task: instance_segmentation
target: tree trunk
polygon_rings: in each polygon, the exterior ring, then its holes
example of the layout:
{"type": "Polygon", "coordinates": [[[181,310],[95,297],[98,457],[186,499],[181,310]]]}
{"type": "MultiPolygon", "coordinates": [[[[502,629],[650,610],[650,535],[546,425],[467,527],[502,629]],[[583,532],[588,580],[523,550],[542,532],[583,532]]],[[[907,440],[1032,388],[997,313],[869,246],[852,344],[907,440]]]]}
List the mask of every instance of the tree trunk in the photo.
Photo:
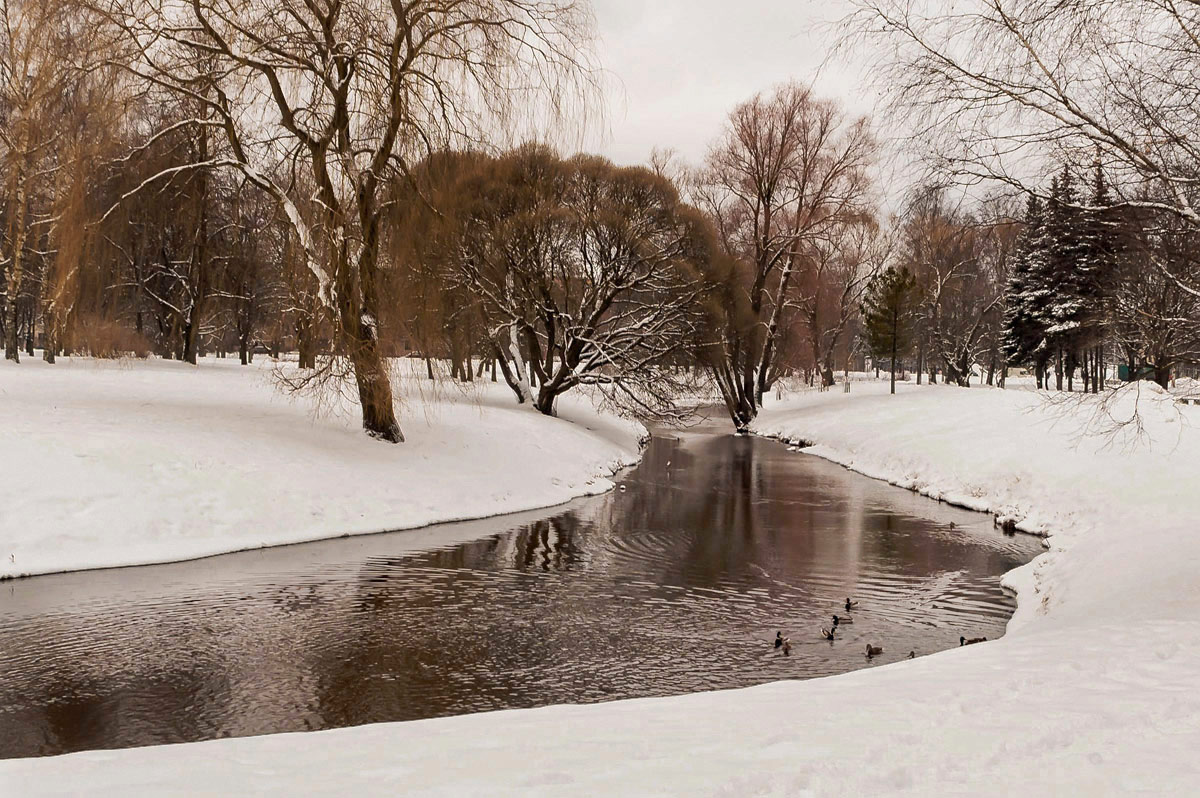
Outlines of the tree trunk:
{"type": "Polygon", "coordinates": [[[30,357],[34,357],[35,319],[34,309],[30,306],[25,334],[25,348],[26,354],[30,357]]]}
{"type": "Polygon", "coordinates": [[[350,357],[354,370],[362,412],[363,428],[372,437],[392,443],[404,442],[404,438],[400,427],[396,420],[391,384],[375,336],[368,331],[360,330],[359,339],[350,350],[350,357]]]}
{"type": "MultiPolygon", "coordinates": [[[[207,292],[208,262],[207,244],[208,232],[208,217],[207,213],[208,183],[206,170],[200,169],[197,176],[199,191],[199,222],[196,242],[193,248],[193,265],[192,300],[184,328],[184,337],[182,359],[194,366],[197,362],[199,329],[207,292]]],[[[199,157],[201,163],[208,161],[208,128],[201,126],[200,131],[199,157]]]]}
{"type": "Polygon", "coordinates": [[[895,395],[896,377],[897,341],[898,329],[898,313],[893,312],[893,333],[891,341],[891,360],[890,393],[895,395]]]}
{"type": "Polygon", "coordinates": [[[25,219],[25,183],[18,169],[16,199],[12,212],[14,216],[10,221],[14,229],[8,272],[7,289],[8,315],[5,328],[5,358],[14,362],[20,362],[20,353],[18,343],[19,300],[23,274],[23,253],[26,234],[25,219]]]}
{"type": "MultiPolygon", "coordinates": [[[[19,315],[16,301],[10,298],[8,302],[8,311],[5,330],[5,358],[14,362],[20,362],[20,355],[18,329],[19,315]]],[[[10,277],[9,282],[9,296],[13,297],[13,284],[19,286],[19,276],[16,280],[10,277]]]]}
{"type": "Polygon", "coordinates": [[[532,386],[525,367],[524,355],[520,347],[519,334],[515,323],[509,325],[509,347],[514,366],[513,380],[519,395],[519,403],[533,402],[532,386]]]}
{"type": "Polygon", "coordinates": [[[316,369],[315,342],[311,323],[303,323],[297,322],[297,342],[299,367],[303,369],[316,369]]]}
{"type": "Polygon", "coordinates": [[[518,381],[513,373],[506,356],[498,343],[492,343],[495,350],[492,362],[492,371],[493,381],[495,381],[495,372],[498,365],[506,383],[515,394],[518,404],[524,404],[526,400],[525,396],[518,381]]]}
{"type": "Polygon", "coordinates": [[[49,364],[54,364],[58,347],[58,336],[55,331],[55,326],[48,318],[45,323],[44,337],[43,360],[49,364]]]}
{"type": "Polygon", "coordinates": [[[547,389],[545,381],[541,387],[535,405],[538,411],[547,416],[555,416],[555,401],[557,397],[557,393],[547,389]]]}

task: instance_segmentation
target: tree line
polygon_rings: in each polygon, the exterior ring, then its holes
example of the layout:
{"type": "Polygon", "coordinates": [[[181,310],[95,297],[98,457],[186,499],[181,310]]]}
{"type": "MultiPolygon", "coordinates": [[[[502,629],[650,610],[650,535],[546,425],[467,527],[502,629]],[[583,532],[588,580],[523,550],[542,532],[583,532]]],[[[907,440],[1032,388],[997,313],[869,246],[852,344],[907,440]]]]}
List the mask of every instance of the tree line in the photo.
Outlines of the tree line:
{"type": "Polygon", "coordinates": [[[503,378],[517,400],[550,415],[560,394],[583,385],[621,409],[651,418],[677,418],[679,395],[716,385],[739,429],[746,427],[779,377],[799,371],[826,383],[856,345],[857,307],[869,269],[882,255],[870,170],[877,148],[866,121],[792,83],[739,105],[704,164],[622,167],[587,153],[565,157],[548,145],[496,146],[496,130],[547,129],[594,103],[590,10],[579,2],[515,0],[353,0],[175,4],[159,0],[0,0],[4,56],[0,102],[4,288],[0,328],[8,361],[33,354],[154,355],[194,363],[203,355],[295,352],[298,368],[285,373],[290,388],[349,383],[356,392],[368,434],[399,442],[387,361],[406,354],[449,363],[452,379],[503,378]]]}
{"type": "Polygon", "coordinates": [[[1089,391],[1098,391],[1115,363],[1126,378],[1151,378],[1165,386],[1180,367],[1195,367],[1200,275],[1195,255],[1200,226],[1200,82],[1200,6],[1162,0],[1067,1],[1035,0],[977,0],[951,5],[929,0],[855,0],[855,13],[846,20],[845,47],[864,47],[892,119],[908,128],[926,171],[955,186],[994,185],[1027,199],[1027,207],[1012,215],[1021,233],[1003,294],[1004,322],[1001,347],[1008,362],[1031,369],[1039,386],[1072,389],[1076,373],[1089,391]]]}
{"type": "MultiPolygon", "coordinates": [[[[293,389],[351,385],[369,435],[399,440],[388,361],[404,355],[447,364],[452,380],[503,379],[516,401],[552,415],[561,394],[583,386],[621,410],[652,418],[679,419],[679,398],[707,391],[719,396],[737,430],[747,429],[781,379],[825,387],[863,359],[914,370],[917,381],[1003,384],[1009,366],[1027,366],[1041,385],[1098,391],[1113,363],[1164,382],[1180,364],[1194,363],[1197,325],[1195,185],[1187,109],[1162,114],[1150,138],[1095,124],[1036,125],[1037,113],[1056,119],[1053,98],[1017,119],[987,116],[1021,99],[1019,80],[955,50],[940,25],[976,25],[976,34],[1017,56],[1043,39],[1014,39],[981,16],[905,16],[908,7],[862,2],[860,14],[889,23],[884,36],[908,39],[881,73],[938,153],[938,164],[888,216],[878,175],[884,149],[870,121],[792,81],[735,106],[701,162],[689,165],[661,151],[644,167],[619,166],[592,154],[563,155],[540,136],[590,112],[598,101],[591,8],[572,0],[301,0],[171,3],[164,0],[0,0],[0,269],[0,337],[11,362],[26,356],[153,354],[194,363],[204,354],[296,353],[285,380],[293,389]],[[1051,179],[1016,179],[993,156],[1006,141],[1056,164],[1051,179]],[[975,198],[956,181],[972,174],[1000,187],[975,198]],[[946,92],[975,117],[944,115],[946,92]]],[[[1145,53],[1162,46],[1159,29],[1137,27],[1145,53]]],[[[1069,26],[1073,4],[1059,4],[1045,18],[1069,26]]],[[[1129,126],[1148,121],[1145,108],[1129,108],[1129,126]]],[[[1100,14],[1071,35],[1115,21],[1100,14]]]]}

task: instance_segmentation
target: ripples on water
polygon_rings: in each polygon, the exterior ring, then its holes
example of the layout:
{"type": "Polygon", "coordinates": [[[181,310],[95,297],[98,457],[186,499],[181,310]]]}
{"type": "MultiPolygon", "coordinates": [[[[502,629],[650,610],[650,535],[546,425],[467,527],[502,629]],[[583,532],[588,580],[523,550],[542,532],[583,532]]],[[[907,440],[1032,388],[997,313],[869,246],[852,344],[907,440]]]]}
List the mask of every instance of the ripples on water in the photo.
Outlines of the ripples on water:
{"type": "Polygon", "coordinates": [[[654,438],[643,464],[624,481],[626,489],[549,511],[407,532],[274,549],[175,565],[51,576],[0,584],[0,756],[12,757],[403,720],[505,708],[679,693],[836,673],[957,645],[959,635],[999,637],[1014,606],[999,588],[999,576],[1041,551],[1033,538],[1002,536],[987,516],[956,510],[763,440],[709,432],[654,438]],[[848,594],[862,602],[854,623],[832,644],[818,636],[848,594]],[[792,638],[792,657],[780,657],[770,645],[777,629],[792,638]],[[885,646],[885,654],[868,664],[862,652],[867,642],[885,646]]]}

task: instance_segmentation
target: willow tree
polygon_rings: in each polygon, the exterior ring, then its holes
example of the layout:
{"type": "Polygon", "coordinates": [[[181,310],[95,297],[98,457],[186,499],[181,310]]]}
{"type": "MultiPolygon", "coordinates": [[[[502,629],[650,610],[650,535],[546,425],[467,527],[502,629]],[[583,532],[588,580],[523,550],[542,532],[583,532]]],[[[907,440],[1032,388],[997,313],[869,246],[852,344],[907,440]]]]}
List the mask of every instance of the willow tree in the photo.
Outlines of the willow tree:
{"type": "Polygon", "coordinates": [[[147,85],[185,96],[201,111],[183,124],[214,131],[225,139],[212,155],[187,166],[196,169],[229,168],[271,195],[281,206],[299,242],[322,309],[335,331],[333,349],[321,369],[354,377],[366,432],[390,443],[402,441],[380,334],[382,221],[386,218],[388,186],[431,148],[458,144],[511,119],[533,102],[550,124],[575,115],[570,100],[587,96],[592,19],[588,7],[572,0],[121,0],[105,0],[111,18],[136,43],[138,55],[131,68],[147,85]],[[312,196],[299,196],[296,185],[312,185],[312,196]]]}
{"type": "Polygon", "coordinates": [[[58,152],[73,73],[69,30],[61,3],[26,0],[0,0],[0,221],[0,266],[3,270],[4,317],[0,320],[6,359],[19,362],[20,353],[18,337],[21,297],[31,297],[29,273],[42,264],[46,238],[53,222],[54,176],[59,170],[58,152]]]}
{"type": "Polygon", "coordinates": [[[397,228],[412,258],[424,264],[447,317],[466,312],[477,316],[489,350],[520,403],[528,403],[547,416],[555,413],[558,396],[584,385],[614,406],[645,418],[676,420],[689,414],[675,404],[685,366],[693,359],[692,348],[702,337],[706,284],[700,277],[715,246],[704,216],[682,202],[671,180],[642,167],[620,167],[599,156],[578,155],[564,160],[550,147],[528,144],[496,159],[461,153],[440,158],[423,170],[439,205],[428,214],[400,221],[397,228]]]}

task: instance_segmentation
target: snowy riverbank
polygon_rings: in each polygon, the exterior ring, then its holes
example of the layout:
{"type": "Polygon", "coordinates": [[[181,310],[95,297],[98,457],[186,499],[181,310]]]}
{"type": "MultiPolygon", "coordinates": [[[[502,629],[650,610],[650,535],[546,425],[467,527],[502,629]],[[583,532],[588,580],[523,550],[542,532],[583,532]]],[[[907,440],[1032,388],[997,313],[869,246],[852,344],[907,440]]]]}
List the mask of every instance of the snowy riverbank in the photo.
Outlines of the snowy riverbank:
{"type": "MultiPolygon", "coordinates": [[[[1193,795],[1200,771],[1193,754],[1200,742],[1200,542],[1194,530],[1200,514],[1200,408],[1182,408],[1147,387],[1138,404],[1148,439],[1125,443],[1084,430],[1095,408],[1071,403],[1048,411],[1033,392],[904,386],[895,398],[856,384],[853,395],[807,393],[769,408],[757,426],[762,433],[814,442],[814,452],[862,471],[934,495],[1017,517],[1026,528],[1051,533],[1048,552],[1014,575],[1021,608],[1004,639],[907,661],[890,648],[881,659],[886,665],[837,677],[678,697],[512,711],[329,731],[0,762],[0,792],[24,795],[265,795],[556,796],[1049,795],[1193,795]]],[[[1132,409],[1128,395],[1116,402],[1118,415],[1132,409]]]]}
{"type": "Polygon", "coordinates": [[[251,548],[426,525],[548,506],[609,489],[614,471],[638,461],[641,426],[596,412],[585,399],[564,398],[557,420],[517,406],[504,384],[435,385],[401,368],[397,383],[408,442],[394,447],[371,440],[361,432],[355,407],[337,406],[315,415],[312,401],[283,395],[273,387],[270,366],[240,367],[235,360],[206,359],[197,367],[162,360],[114,362],[75,358],[50,366],[31,358],[20,365],[0,364],[0,577],[181,560],[251,548]]]}

